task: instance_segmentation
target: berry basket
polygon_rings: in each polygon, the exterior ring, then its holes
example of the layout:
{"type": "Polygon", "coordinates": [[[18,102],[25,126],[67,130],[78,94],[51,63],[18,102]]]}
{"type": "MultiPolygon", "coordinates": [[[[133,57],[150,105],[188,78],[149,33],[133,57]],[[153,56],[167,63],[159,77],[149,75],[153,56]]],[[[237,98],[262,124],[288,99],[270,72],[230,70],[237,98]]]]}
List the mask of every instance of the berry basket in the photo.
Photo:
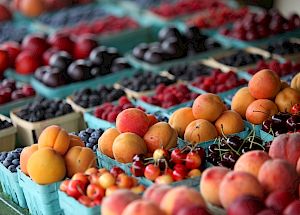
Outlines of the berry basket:
{"type": "Polygon", "coordinates": [[[113,127],[115,127],[115,123],[112,123],[102,119],[98,118],[93,114],[94,112],[94,110],[92,110],[84,113],[84,119],[87,124],[88,127],[91,128],[97,129],[102,128],[100,129],[105,129],[113,127]]]}
{"type": "Polygon", "coordinates": [[[126,174],[131,175],[130,166],[131,168],[131,163],[125,163],[127,164],[121,163],[119,162],[114,159],[111,158],[102,153],[98,150],[97,149],[96,155],[97,153],[97,158],[100,168],[105,168],[109,170],[116,166],[117,166],[124,170],[126,174]]]}
{"type": "Polygon", "coordinates": [[[80,203],[75,199],[69,196],[64,192],[60,191],[58,191],[59,201],[60,206],[63,211],[64,215],[73,215],[75,210],[77,214],[84,215],[98,215],[100,212],[100,206],[91,207],[87,207],[80,203]]]}
{"type": "Polygon", "coordinates": [[[13,109],[10,114],[13,124],[17,127],[18,133],[18,138],[22,141],[22,145],[27,146],[31,145],[37,142],[37,139],[43,130],[45,128],[51,125],[58,125],[65,129],[69,132],[76,132],[80,130],[81,123],[80,117],[80,113],[73,112],[65,115],[37,122],[29,122],[22,119],[17,116],[16,113],[19,109],[13,109]]]}
{"type": "Polygon", "coordinates": [[[18,179],[18,174],[16,173],[10,172],[1,162],[0,165],[0,179],[2,187],[3,192],[9,196],[13,201],[14,202],[23,208],[27,208],[27,205],[22,188],[20,186],[18,179]]]}
{"type": "Polygon", "coordinates": [[[19,183],[21,187],[23,190],[24,194],[29,210],[32,215],[62,215],[64,214],[61,208],[60,209],[58,193],[60,182],[55,183],[47,185],[41,185],[37,184],[34,182],[19,169],[18,170],[18,177],[19,183]]]}
{"type": "MultiPolygon", "coordinates": [[[[0,151],[10,151],[14,149],[15,147],[16,141],[16,137],[17,131],[16,127],[13,126],[0,130],[0,151]]],[[[5,120],[10,122],[11,120],[8,118],[0,114],[0,118],[1,120],[5,120]]]]}
{"type": "Polygon", "coordinates": [[[48,98],[63,98],[71,94],[75,91],[82,88],[86,88],[86,87],[104,85],[113,84],[119,80],[125,77],[129,77],[133,75],[135,71],[131,69],[127,69],[116,73],[107,75],[89,80],[70,84],[63,86],[55,88],[52,88],[45,85],[40,82],[34,78],[31,79],[31,83],[32,85],[36,90],[40,94],[48,98]]]}
{"type": "Polygon", "coordinates": [[[25,105],[29,103],[34,100],[35,97],[27,97],[29,98],[24,98],[14,101],[12,101],[8,103],[1,105],[0,106],[0,114],[5,114],[3,115],[9,116],[9,114],[11,110],[25,105]]]}
{"type": "Polygon", "coordinates": [[[11,69],[7,69],[5,72],[5,77],[18,81],[26,83],[30,83],[30,81],[32,77],[32,75],[26,75],[18,74],[15,70],[11,69]]]}

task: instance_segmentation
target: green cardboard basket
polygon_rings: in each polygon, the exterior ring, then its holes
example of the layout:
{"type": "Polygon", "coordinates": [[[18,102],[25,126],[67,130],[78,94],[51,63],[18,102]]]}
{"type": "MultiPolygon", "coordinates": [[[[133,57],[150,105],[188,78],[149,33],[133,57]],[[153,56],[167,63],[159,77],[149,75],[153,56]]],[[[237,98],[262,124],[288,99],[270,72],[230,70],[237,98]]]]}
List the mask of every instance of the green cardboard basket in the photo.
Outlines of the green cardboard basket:
{"type": "Polygon", "coordinates": [[[85,112],[84,115],[84,120],[87,124],[89,128],[99,129],[99,128],[103,129],[107,129],[110,128],[115,127],[115,123],[111,123],[105,120],[98,118],[93,114],[94,112],[94,110],[90,110],[92,111],[85,112]]]}

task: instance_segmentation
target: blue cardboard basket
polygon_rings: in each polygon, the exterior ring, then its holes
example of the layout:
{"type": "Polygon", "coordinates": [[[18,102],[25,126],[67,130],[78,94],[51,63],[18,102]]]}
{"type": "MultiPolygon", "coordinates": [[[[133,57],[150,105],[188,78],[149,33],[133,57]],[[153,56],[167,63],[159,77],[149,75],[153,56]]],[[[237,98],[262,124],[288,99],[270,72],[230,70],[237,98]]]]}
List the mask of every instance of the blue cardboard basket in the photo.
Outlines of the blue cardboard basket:
{"type": "Polygon", "coordinates": [[[59,191],[60,182],[55,183],[47,185],[40,185],[34,182],[19,169],[18,170],[18,177],[19,183],[21,187],[23,190],[24,194],[29,210],[29,212],[33,215],[62,215],[64,214],[59,204],[58,189],[59,191]]]}
{"type": "Polygon", "coordinates": [[[2,187],[3,192],[9,196],[12,200],[14,202],[23,208],[27,208],[27,204],[25,199],[23,191],[18,181],[18,175],[19,174],[10,172],[1,162],[0,165],[0,180],[2,187]]]}
{"type": "Polygon", "coordinates": [[[273,141],[275,137],[271,134],[268,133],[262,130],[260,130],[260,134],[259,132],[260,138],[266,142],[273,141]]]}
{"type": "Polygon", "coordinates": [[[137,71],[133,69],[125,69],[127,70],[120,71],[116,73],[110,74],[92,79],[84,81],[72,83],[62,86],[54,88],[49,87],[45,85],[36,79],[34,78],[31,79],[31,83],[32,85],[38,93],[48,98],[64,98],[72,93],[77,90],[88,87],[96,87],[102,84],[103,85],[111,85],[118,81],[119,80],[125,77],[130,77],[137,71]]]}
{"type": "Polygon", "coordinates": [[[110,170],[114,167],[116,166],[119,167],[124,170],[127,175],[131,175],[130,166],[131,168],[132,163],[125,163],[127,164],[121,163],[119,162],[114,159],[111,158],[102,153],[98,150],[97,149],[96,155],[97,153],[97,157],[98,163],[101,168],[106,168],[104,169],[110,170]]]}
{"type": "Polygon", "coordinates": [[[26,75],[18,74],[15,70],[11,69],[7,69],[4,74],[5,77],[8,78],[18,81],[28,83],[30,83],[30,81],[33,76],[34,75],[26,75]]]}
{"type": "Polygon", "coordinates": [[[115,127],[115,123],[111,123],[105,120],[98,118],[93,114],[94,112],[94,110],[90,110],[92,111],[85,112],[84,115],[84,119],[87,124],[89,128],[99,129],[99,128],[103,129],[112,128],[110,127],[115,127]]]}
{"type": "Polygon", "coordinates": [[[88,207],[82,204],[75,199],[69,196],[64,192],[60,191],[58,191],[59,201],[60,206],[62,209],[64,213],[64,215],[74,215],[74,213],[82,215],[99,215],[101,210],[99,206],[92,207],[88,207]]]}

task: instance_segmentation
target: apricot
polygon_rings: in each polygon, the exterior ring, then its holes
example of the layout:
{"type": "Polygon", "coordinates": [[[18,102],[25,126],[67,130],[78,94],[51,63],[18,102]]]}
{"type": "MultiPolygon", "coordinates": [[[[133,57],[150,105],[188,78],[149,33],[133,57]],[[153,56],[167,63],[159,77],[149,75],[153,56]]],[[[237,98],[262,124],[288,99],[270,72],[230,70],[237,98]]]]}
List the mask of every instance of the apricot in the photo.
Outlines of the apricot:
{"type": "Polygon", "coordinates": [[[274,139],[270,147],[269,152],[270,157],[274,159],[277,158],[285,159],[289,162],[295,167],[297,166],[297,162],[300,156],[300,133],[294,133],[290,134],[282,134],[274,138],[274,139]]]}
{"type": "Polygon", "coordinates": [[[124,163],[128,163],[132,162],[132,157],[133,159],[134,155],[145,154],[147,153],[147,147],[143,139],[139,136],[133,133],[128,132],[120,134],[118,137],[116,137],[113,143],[113,154],[115,159],[120,162],[124,163]]]}
{"type": "Polygon", "coordinates": [[[123,215],[164,215],[163,211],[155,204],[149,201],[147,201],[142,199],[131,202],[126,208],[125,208],[122,214],[123,215]]]}
{"type": "Polygon", "coordinates": [[[204,199],[211,204],[220,206],[221,204],[219,197],[219,187],[221,182],[224,177],[229,171],[230,170],[224,167],[212,167],[205,170],[204,171],[201,178],[200,183],[200,191],[204,199]]]}
{"type": "Polygon", "coordinates": [[[281,82],[279,77],[276,73],[271,70],[267,69],[263,69],[253,75],[252,79],[248,82],[249,91],[252,96],[257,99],[271,99],[275,97],[281,88],[281,82]]]}
{"type": "Polygon", "coordinates": [[[151,114],[147,114],[147,115],[149,122],[149,127],[159,122],[155,115],[151,114]]]}
{"type": "Polygon", "coordinates": [[[241,116],[236,112],[231,110],[227,110],[222,113],[220,117],[216,120],[215,125],[216,128],[220,136],[222,133],[222,132],[226,135],[242,132],[244,129],[245,128],[243,120],[241,116]]]}
{"type": "Polygon", "coordinates": [[[113,151],[112,149],[113,143],[116,138],[116,137],[120,135],[120,132],[115,128],[110,128],[106,130],[105,131],[98,140],[98,149],[104,154],[110,157],[110,158],[114,158],[113,151]]]}
{"type": "Polygon", "coordinates": [[[298,190],[299,182],[299,177],[297,173],[295,168],[287,161],[282,159],[273,159],[265,162],[261,167],[259,171],[258,178],[261,184],[267,192],[271,192],[277,190],[285,190],[294,193],[298,190]]]}
{"type": "Polygon", "coordinates": [[[292,88],[288,87],[279,92],[275,98],[275,104],[277,105],[280,112],[290,112],[290,111],[294,104],[300,103],[300,92],[292,88]]]}
{"type": "Polygon", "coordinates": [[[196,120],[193,114],[192,109],[193,108],[187,107],[179,109],[172,113],[171,117],[170,115],[169,123],[177,132],[179,137],[183,138],[186,128],[188,125],[190,123],[195,120],[196,120]]]}
{"type": "Polygon", "coordinates": [[[218,135],[217,131],[214,125],[208,121],[203,119],[197,119],[199,120],[192,121],[187,127],[184,135],[184,139],[189,142],[193,144],[195,144],[203,142],[210,140],[215,139],[218,135]]]}
{"type": "Polygon", "coordinates": [[[177,146],[177,134],[176,130],[171,127],[168,123],[164,122],[159,122],[150,127],[146,134],[144,136],[144,140],[147,146],[147,148],[149,152],[153,152],[157,149],[159,148],[163,148],[167,150],[173,148],[177,146]]]}
{"type": "Polygon", "coordinates": [[[219,195],[220,201],[223,207],[226,208],[232,203],[239,197],[245,195],[251,195],[258,198],[263,199],[264,194],[263,189],[256,177],[246,172],[233,171],[229,173],[225,175],[225,176],[220,184],[219,191],[219,195]]]}
{"type": "Polygon", "coordinates": [[[31,17],[35,17],[40,15],[45,11],[46,7],[46,6],[43,0],[21,0],[20,3],[19,8],[20,6],[20,11],[26,16],[31,17]]]}
{"type": "Polygon", "coordinates": [[[120,133],[129,132],[134,133],[140,136],[141,137],[143,137],[147,131],[150,123],[146,113],[136,108],[130,108],[125,110],[124,110],[117,116],[116,123],[116,127],[120,133]]]}
{"type": "Polygon", "coordinates": [[[240,89],[236,92],[236,93],[232,99],[231,108],[232,110],[237,112],[239,114],[244,118],[246,117],[246,111],[249,105],[254,101],[255,101],[255,98],[250,94],[249,89],[248,87],[244,87],[240,89]]]}
{"type": "Polygon", "coordinates": [[[37,144],[33,144],[33,145],[25,147],[22,151],[20,155],[20,167],[21,171],[27,175],[28,175],[27,166],[28,161],[31,156],[34,152],[38,150],[38,146],[37,144]]]}
{"type": "Polygon", "coordinates": [[[34,152],[30,157],[27,164],[27,170],[29,175],[33,181],[39,184],[44,185],[50,184],[53,183],[58,182],[64,179],[66,175],[66,169],[64,160],[62,156],[50,147],[44,147],[34,152]]]}
{"type": "Polygon", "coordinates": [[[139,195],[136,194],[127,190],[116,190],[110,195],[105,197],[102,202],[101,207],[101,215],[121,215],[127,205],[136,200],[140,198],[139,195]]]}
{"type": "Polygon", "coordinates": [[[267,99],[260,99],[256,100],[249,105],[246,112],[246,118],[250,123],[255,124],[262,124],[263,121],[276,114],[278,111],[276,104],[272,101],[267,99]]]}
{"type": "Polygon", "coordinates": [[[257,177],[261,166],[263,165],[263,163],[271,158],[266,152],[259,150],[255,150],[247,152],[241,156],[240,157],[235,164],[234,169],[236,171],[241,171],[249,173],[256,177],[257,177]]]}
{"type": "Polygon", "coordinates": [[[299,73],[295,76],[294,76],[291,82],[291,88],[292,88],[298,91],[299,93],[300,91],[300,73],[299,73]]]}
{"type": "Polygon", "coordinates": [[[85,172],[88,169],[92,167],[96,167],[96,157],[94,153],[90,148],[86,147],[74,146],[67,152],[64,158],[65,158],[65,162],[67,169],[67,175],[70,179],[75,173],[81,172],[85,172]]]}
{"type": "Polygon", "coordinates": [[[85,146],[84,142],[80,139],[81,138],[77,136],[72,134],[69,134],[70,138],[70,141],[69,148],[71,148],[75,146],[79,146],[83,147],[85,146]]]}
{"type": "Polygon", "coordinates": [[[170,190],[171,190],[171,187],[167,185],[163,184],[158,184],[156,183],[147,188],[143,195],[143,197],[144,199],[149,200],[153,202],[158,205],[159,205],[165,194],[170,190]]]}
{"type": "Polygon", "coordinates": [[[223,102],[219,96],[211,93],[206,93],[208,94],[203,94],[198,96],[195,100],[193,104],[192,109],[193,114],[196,119],[204,119],[213,122],[222,114],[222,112],[226,110],[226,107],[223,102]]]}
{"type": "Polygon", "coordinates": [[[43,130],[39,137],[38,141],[38,145],[39,149],[40,149],[44,147],[50,147],[60,154],[63,155],[68,151],[70,142],[70,137],[68,133],[62,128],[58,126],[54,125],[50,126],[49,126],[43,130]]]}
{"type": "Polygon", "coordinates": [[[160,208],[168,215],[174,215],[182,208],[192,206],[201,206],[206,209],[206,205],[200,193],[193,189],[185,186],[179,186],[172,189],[165,194],[160,204],[160,208]]]}

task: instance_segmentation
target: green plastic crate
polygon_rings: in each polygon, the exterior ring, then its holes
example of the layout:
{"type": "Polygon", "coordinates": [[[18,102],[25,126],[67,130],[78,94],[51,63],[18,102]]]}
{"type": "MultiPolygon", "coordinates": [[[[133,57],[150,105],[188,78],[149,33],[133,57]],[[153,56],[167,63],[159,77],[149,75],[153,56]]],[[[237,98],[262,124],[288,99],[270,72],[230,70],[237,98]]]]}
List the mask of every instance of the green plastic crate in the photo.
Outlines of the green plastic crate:
{"type": "Polygon", "coordinates": [[[0,165],[0,180],[2,187],[3,192],[9,196],[12,200],[14,202],[23,208],[27,208],[27,204],[25,199],[23,191],[19,184],[18,179],[18,175],[19,174],[10,172],[1,162],[0,165]]]}
{"type": "Polygon", "coordinates": [[[101,210],[100,207],[100,206],[91,207],[87,207],[79,202],[75,199],[69,196],[64,192],[60,191],[58,191],[59,199],[59,203],[64,213],[64,215],[74,215],[74,212],[79,215],[99,215],[101,210]]]}
{"type": "Polygon", "coordinates": [[[64,215],[63,211],[60,207],[59,203],[58,190],[59,190],[60,182],[55,183],[47,185],[40,185],[34,182],[19,169],[18,170],[18,177],[19,183],[21,187],[23,190],[24,194],[29,210],[32,215],[64,215]]]}

